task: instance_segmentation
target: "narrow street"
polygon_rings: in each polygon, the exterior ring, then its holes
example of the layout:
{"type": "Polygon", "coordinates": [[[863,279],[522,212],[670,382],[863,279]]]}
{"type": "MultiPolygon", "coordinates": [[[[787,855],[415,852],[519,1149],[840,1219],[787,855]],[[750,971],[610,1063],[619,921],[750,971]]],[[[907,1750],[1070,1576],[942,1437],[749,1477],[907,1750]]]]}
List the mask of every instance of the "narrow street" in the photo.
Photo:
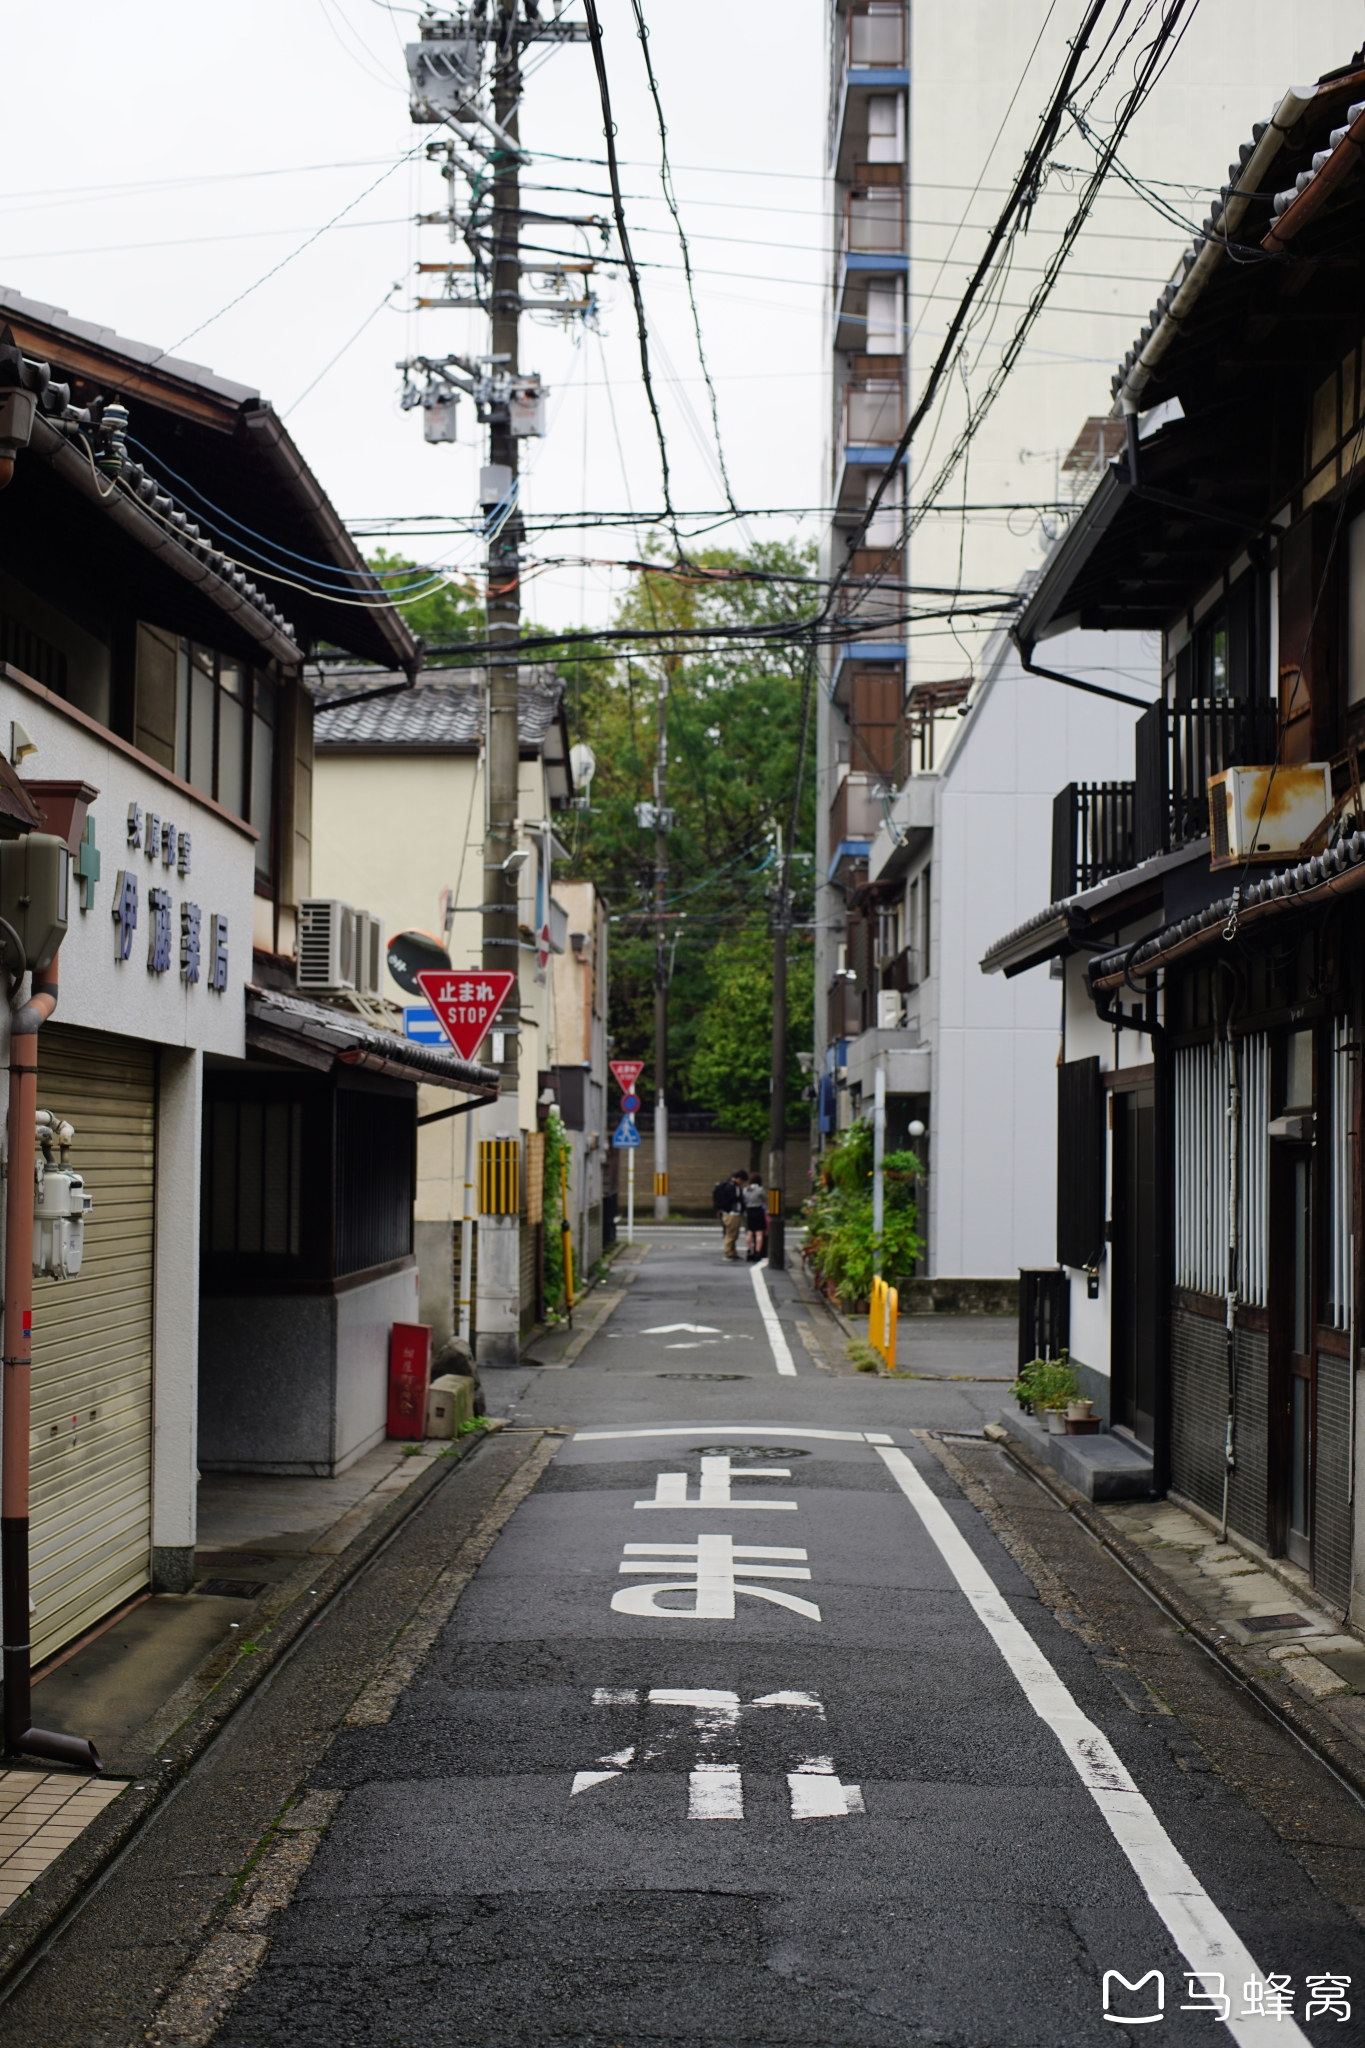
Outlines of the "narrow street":
{"type": "Polygon", "coordinates": [[[231,1724],[0,2010],[0,2038],[25,2048],[216,2040],[226,2048],[409,2048],[409,2044],[1068,2042],[1206,2039],[1225,1994],[1239,2041],[1363,2038],[1330,2003],[1308,2018],[1309,1979],[1365,1979],[1365,1816],[1354,1798],[1229,1682],[1065,1515],[1049,1559],[1072,1593],[1059,1621],[961,1488],[989,1487],[1019,1529],[1050,1505],[979,1432],[1000,1401],[999,1385],[836,1377],[816,1363],[797,1334],[808,1315],[787,1276],[722,1265],[709,1232],[660,1232],[616,1268],[624,1298],[570,1368],[487,1375],[512,1424],[441,1486],[231,1724]],[[524,1494],[468,1583],[449,1563],[508,1495],[524,1494]]]}

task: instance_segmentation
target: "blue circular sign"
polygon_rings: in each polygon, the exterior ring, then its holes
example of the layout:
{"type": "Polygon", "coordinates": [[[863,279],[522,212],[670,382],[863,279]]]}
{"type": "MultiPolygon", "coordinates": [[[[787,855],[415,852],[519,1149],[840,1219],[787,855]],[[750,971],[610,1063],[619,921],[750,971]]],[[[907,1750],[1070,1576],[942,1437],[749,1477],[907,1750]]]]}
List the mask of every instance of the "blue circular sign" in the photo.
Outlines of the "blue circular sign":
{"type": "Polygon", "coordinates": [[[633,1115],[640,1110],[640,1098],[634,1092],[624,1094],[621,1104],[622,1114],[633,1115]]]}

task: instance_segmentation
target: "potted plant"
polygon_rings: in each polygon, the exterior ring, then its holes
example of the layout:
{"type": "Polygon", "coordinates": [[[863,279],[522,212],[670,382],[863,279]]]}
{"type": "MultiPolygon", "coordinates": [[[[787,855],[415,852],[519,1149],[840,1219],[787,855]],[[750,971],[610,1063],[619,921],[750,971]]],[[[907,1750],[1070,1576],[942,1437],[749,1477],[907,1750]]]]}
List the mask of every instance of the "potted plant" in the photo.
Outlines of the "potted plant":
{"type": "Polygon", "coordinates": [[[1079,1385],[1076,1372],[1063,1352],[1057,1359],[1033,1359],[1025,1367],[1011,1389],[1022,1405],[1027,1405],[1050,1433],[1061,1434],[1067,1431],[1065,1410],[1079,1397],[1079,1385]]]}
{"type": "Polygon", "coordinates": [[[1093,1401],[1079,1396],[1068,1403],[1065,1416],[1067,1433],[1078,1434],[1097,1434],[1101,1425],[1095,1411],[1093,1401]]]}

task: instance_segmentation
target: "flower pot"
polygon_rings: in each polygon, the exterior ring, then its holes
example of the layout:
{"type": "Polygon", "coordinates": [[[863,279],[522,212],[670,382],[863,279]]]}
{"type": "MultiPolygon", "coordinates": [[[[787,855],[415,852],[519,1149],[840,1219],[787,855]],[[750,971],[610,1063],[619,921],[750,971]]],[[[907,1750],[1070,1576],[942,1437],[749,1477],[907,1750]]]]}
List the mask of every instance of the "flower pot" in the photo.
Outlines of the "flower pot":
{"type": "Polygon", "coordinates": [[[1100,1419],[1096,1416],[1077,1418],[1068,1416],[1065,1423],[1065,1429],[1067,1434],[1098,1434],[1100,1430],[1100,1419]]]}
{"type": "Polygon", "coordinates": [[[1094,1403],[1088,1399],[1077,1399],[1068,1404],[1066,1410],[1067,1420],[1072,1422],[1087,1421],[1094,1415],[1094,1403]]]}
{"type": "Polygon", "coordinates": [[[1051,1434],[1065,1434],[1067,1426],[1065,1414],[1061,1409],[1049,1408],[1042,1411],[1042,1420],[1047,1431],[1051,1434]]]}

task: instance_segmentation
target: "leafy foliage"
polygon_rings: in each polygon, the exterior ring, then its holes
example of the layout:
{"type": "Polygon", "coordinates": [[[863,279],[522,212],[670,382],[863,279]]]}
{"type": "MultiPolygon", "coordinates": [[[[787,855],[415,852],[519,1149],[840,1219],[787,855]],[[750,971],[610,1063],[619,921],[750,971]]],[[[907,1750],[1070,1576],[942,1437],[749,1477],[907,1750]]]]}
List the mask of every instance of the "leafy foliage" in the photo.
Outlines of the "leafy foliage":
{"type": "MultiPolygon", "coordinates": [[[[402,596],[404,586],[419,585],[420,565],[402,555],[380,549],[367,559],[384,586],[393,592],[396,606],[414,633],[434,647],[448,642],[478,638],[485,632],[484,606],[474,594],[449,583],[409,601],[402,596]]],[[[477,662],[477,656],[430,656],[428,667],[467,666],[477,662]]]]}
{"type": "MultiPolygon", "coordinates": [[[[815,1189],[805,1208],[806,1236],[802,1251],[817,1281],[848,1307],[866,1307],[878,1267],[872,1223],[873,1134],[870,1120],[860,1120],[823,1155],[815,1189]]],[[[898,1151],[883,1155],[883,1224],[880,1272],[891,1285],[902,1286],[912,1275],[923,1245],[918,1232],[914,1183],[921,1164],[912,1152],[898,1151]]]]}
{"type": "MultiPolygon", "coordinates": [[[[700,1015],[686,1075],[687,1096],[715,1112],[721,1124],[760,1145],[769,1137],[772,1064],[771,942],[755,932],[724,941],[709,963],[709,996],[700,1015]]],[[[788,945],[787,1095],[790,1124],[801,1125],[808,1119],[801,1098],[804,1082],[796,1051],[810,1047],[813,1021],[813,957],[808,941],[788,945]]]]}
{"type": "MultiPolygon", "coordinates": [[[[555,663],[566,679],[573,736],[589,741],[598,760],[590,813],[577,813],[571,828],[574,873],[592,878],[613,909],[611,1022],[615,1054],[646,1060],[645,1087],[652,1086],[655,930],[652,916],[656,838],[636,820],[635,805],[653,799],[659,695],[665,694],[668,756],[666,802],[675,815],[667,852],[670,1102],[721,1111],[725,1098],[712,1087],[718,1063],[698,1058],[704,1034],[722,1015],[712,1004],[718,976],[727,970],[732,945],[748,938],[762,986],[770,986],[768,919],[777,827],[786,833],[798,748],[805,651],[798,641],[754,641],[725,646],[679,640],[625,660],[588,648],[555,663]]],[[[737,570],[772,578],[811,575],[814,550],[766,543],[747,552],[712,550],[695,555],[689,574],[654,566],[642,570],[616,609],[617,626],[649,628],[752,625],[797,619],[811,610],[810,593],[787,581],[736,581],[737,570]]],[[[791,880],[798,917],[809,910],[815,787],[811,719],[791,880]]],[[[767,1039],[759,1030],[751,1048],[763,1061],[762,1095],[767,1098],[767,1039]]]]}
{"type": "Polygon", "coordinates": [[[545,1296],[547,1309],[559,1313],[565,1307],[565,1280],[562,1231],[563,1171],[569,1152],[568,1134],[556,1107],[550,1107],[545,1131],[543,1201],[545,1296]]]}

